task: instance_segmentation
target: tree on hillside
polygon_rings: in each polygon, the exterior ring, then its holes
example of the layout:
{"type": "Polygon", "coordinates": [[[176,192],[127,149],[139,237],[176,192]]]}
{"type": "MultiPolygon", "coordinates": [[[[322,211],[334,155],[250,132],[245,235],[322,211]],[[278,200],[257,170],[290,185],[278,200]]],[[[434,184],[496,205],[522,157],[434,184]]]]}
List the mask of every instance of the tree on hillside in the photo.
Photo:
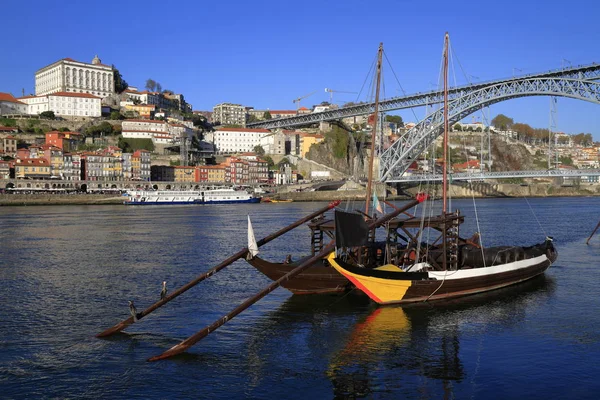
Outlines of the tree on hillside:
{"type": "Polygon", "coordinates": [[[534,130],[530,125],[522,123],[514,123],[516,124],[512,125],[512,130],[516,131],[518,135],[518,139],[525,142],[531,142],[534,138],[534,130]]]}
{"type": "Polygon", "coordinates": [[[110,117],[108,117],[112,120],[118,120],[123,119],[123,117],[120,112],[115,110],[110,113],[110,117]]]}
{"type": "Polygon", "coordinates": [[[253,152],[260,156],[264,156],[265,155],[265,151],[263,147],[259,145],[257,145],[253,147],[253,152]]]}
{"type": "Polygon", "coordinates": [[[264,156],[264,160],[267,162],[269,170],[270,168],[271,170],[274,165],[275,165],[273,159],[269,156],[264,156]]]}
{"type": "Polygon", "coordinates": [[[268,111],[265,111],[263,115],[263,119],[268,120],[272,119],[271,113],[267,110],[268,111]]]}
{"type": "Polygon", "coordinates": [[[147,90],[152,92],[155,91],[157,84],[157,82],[150,78],[146,81],[145,87],[147,90]]]}
{"type": "Polygon", "coordinates": [[[580,133],[572,136],[573,142],[575,145],[586,146],[590,146],[593,142],[593,138],[591,134],[580,133]]]}
{"type": "Polygon", "coordinates": [[[452,129],[455,131],[459,131],[458,132],[462,131],[462,127],[460,123],[456,123],[453,127],[452,129]]]}
{"type": "Polygon", "coordinates": [[[162,85],[160,83],[156,82],[156,90],[157,92],[161,92],[162,90],[162,85]]]}
{"type": "Polygon", "coordinates": [[[506,116],[502,114],[498,114],[495,118],[493,118],[491,122],[494,127],[498,129],[503,131],[511,129],[514,123],[513,119],[506,116]]]}
{"type": "Polygon", "coordinates": [[[128,86],[128,84],[123,78],[118,69],[117,69],[113,63],[112,68],[114,72],[114,88],[116,93],[119,94],[126,90],[128,86]]]}
{"type": "Polygon", "coordinates": [[[402,117],[398,115],[386,115],[385,117],[385,121],[394,123],[399,127],[403,127],[404,125],[402,117]]]}
{"type": "Polygon", "coordinates": [[[112,135],[114,130],[112,125],[105,121],[101,123],[101,124],[88,127],[85,132],[88,135],[92,136],[105,135],[112,135]]]}
{"type": "Polygon", "coordinates": [[[41,118],[54,120],[56,117],[54,112],[52,111],[44,111],[39,114],[41,118]]]}

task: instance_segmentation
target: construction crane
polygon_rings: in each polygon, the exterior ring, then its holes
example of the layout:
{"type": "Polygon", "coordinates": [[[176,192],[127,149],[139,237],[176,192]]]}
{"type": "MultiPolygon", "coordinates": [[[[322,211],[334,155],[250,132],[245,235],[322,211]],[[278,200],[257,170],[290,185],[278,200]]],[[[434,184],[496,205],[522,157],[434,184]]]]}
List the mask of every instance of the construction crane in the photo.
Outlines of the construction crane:
{"type": "Polygon", "coordinates": [[[330,94],[330,104],[333,104],[333,94],[334,92],[339,93],[344,93],[355,94],[358,92],[342,91],[336,90],[328,88],[325,88],[325,92],[329,92],[330,94]]]}
{"type": "Polygon", "coordinates": [[[306,98],[310,96],[315,93],[317,92],[315,91],[312,92],[304,96],[297,98],[293,100],[293,103],[297,103],[297,108],[299,111],[300,107],[300,102],[301,100],[306,98]]]}

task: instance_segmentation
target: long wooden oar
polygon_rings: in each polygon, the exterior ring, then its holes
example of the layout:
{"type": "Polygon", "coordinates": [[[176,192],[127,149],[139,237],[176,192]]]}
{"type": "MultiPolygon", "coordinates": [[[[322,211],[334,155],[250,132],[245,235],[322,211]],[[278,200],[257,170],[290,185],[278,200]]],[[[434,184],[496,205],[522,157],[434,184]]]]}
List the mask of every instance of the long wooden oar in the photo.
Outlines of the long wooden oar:
{"type": "Polygon", "coordinates": [[[586,243],[586,245],[590,243],[589,242],[592,237],[598,229],[600,226],[600,222],[599,222],[590,236],[587,240],[586,243]]]}
{"type": "MultiPolygon", "coordinates": [[[[137,315],[138,321],[142,318],[185,292],[205,279],[213,275],[242,257],[245,257],[249,249],[245,247],[210,270],[200,275],[190,282],[169,294],[163,299],[155,303],[137,315]]],[[[257,246],[259,247],[271,241],[289,231],[324,213],[340,204],[339,200],[330,203],[325,207],[308,215],[270,235],[258,241],[257,246]]],[[[121,331],[135,322],[133,316],[96,335],[97,338],[109,336],[121,331]]]]}
{"type": "MultiPolygon", "coordinates": [[[[297,267],[256,294],[237,307],[229,313],[190,337],[161,354],[148,359],[148,361],[156,361],[171,357],[185,351],[206,336],[220,327],[278,287],[281,283],[294,277],[302,272],[309,267],[316,261],[322,258],[331,252],[335,246],[335,242],[332,241],[322,249],[319,253],[302,263],[297,267]]],[[[369,224],[369,230],[379,226],[403,212],[413,207],[424,200],[424,196],[412,201],[403,207],[396,210],[374,221],[369,224]]]]}

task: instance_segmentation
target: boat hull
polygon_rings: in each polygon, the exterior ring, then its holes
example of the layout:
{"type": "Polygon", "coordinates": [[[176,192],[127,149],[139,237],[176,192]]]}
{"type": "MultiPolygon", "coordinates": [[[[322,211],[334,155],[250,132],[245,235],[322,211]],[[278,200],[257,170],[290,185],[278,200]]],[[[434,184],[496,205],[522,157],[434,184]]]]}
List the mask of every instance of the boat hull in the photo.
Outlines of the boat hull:
{"type": "MultiPolygon", "coordinates": [[[[349,281],[328,264],[322,259],[317,261],[310,267],[290,280],[283,281],[281,286],[295,294],[311,294],[338,293],[346,291],[353,287],[349,281]]],[[[273,263],[257,257],[246,261],[270,279],[276,281],[297,267],[304,259],[299,260],[291,263],[273,263]]]]}
{"type": "Polygon", "coordinates": [[[250,198],[252,199],[238,200],[226,200],[204,201],[199,200],[183,201],[150,201],[146,202],[134,201],[125,201],[124,204],[127,205],[171,205],[194,204],[200,204],[204,205],[211,204],[229,204],[252,203],[260,203],[260,198],[250,198]]]}
{"type": "Polygon", "coordinates": [[[377,303],[382,304],[399,304],[429,301],[443,300],[490,291],[523,282],[544,273],[556,258],[545,255],[498,266],[452,271],[419,272],[415,273],[398,272],[366,271],[362,268],[347,264],[336,258],[332,252],[327,258],[333,267],[377,303]]]}

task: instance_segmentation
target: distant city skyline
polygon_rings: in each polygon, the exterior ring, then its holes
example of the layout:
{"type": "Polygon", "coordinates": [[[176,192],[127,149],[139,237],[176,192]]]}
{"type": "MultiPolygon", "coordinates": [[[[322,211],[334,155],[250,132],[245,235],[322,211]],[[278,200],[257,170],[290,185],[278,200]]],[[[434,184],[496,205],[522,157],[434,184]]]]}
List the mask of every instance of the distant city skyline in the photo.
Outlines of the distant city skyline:
{"type": "MultiPolygon", "coordinates": [[[[115,65],[129,84],[143,90],[147,79],[152,78],[166,88],[182,94],[195,110],[211,110],[214,105],[224,102],[236,103],[261,109],[297,109],[293,100],[311,94],[300,102],[306,108],[331,99],[325,88],[333,88],[333,103],[368,100],[370,71],[380,42],[385,43],[384,96],[389,98],[403,93],[423,92],[437,88],[444,32],[449,31],[453,49],[451,85],[495,79],[600,61],[596,17],[599,5],[593,0],[580,0],[576,18],[564,18],[563,3],[506,0],[501,5],[470,1],[411,3],[382,1],[368,7],[361,1],[284,3],[271,1],[214,3],[210,4],[183,1],[174,6],[154,1],[120,3],[117,7],[108,7],[103,3],[83,3],[72,1],[56,1],[51,8],[44,2],[35,0],[25,3],[9,2],[3,6],[8,41],[0,68],[0,90],[18,96],[35,92],[35,71],[62,58],[88,62],[97,54],[104,64],[115,65]]],[[[590,133],[600,141],[600,105],[570,99],[558,98],[553,130],[569,133],[590,133]]],[[[489,109],[489,119],[500,113],[536,128],[550,127],[550,102],[547,96],[512,100],[494,105],[489,109]]],[[[397,112],[407,122],[420,120],[425,114],[424,108],[397,112]]]]}

